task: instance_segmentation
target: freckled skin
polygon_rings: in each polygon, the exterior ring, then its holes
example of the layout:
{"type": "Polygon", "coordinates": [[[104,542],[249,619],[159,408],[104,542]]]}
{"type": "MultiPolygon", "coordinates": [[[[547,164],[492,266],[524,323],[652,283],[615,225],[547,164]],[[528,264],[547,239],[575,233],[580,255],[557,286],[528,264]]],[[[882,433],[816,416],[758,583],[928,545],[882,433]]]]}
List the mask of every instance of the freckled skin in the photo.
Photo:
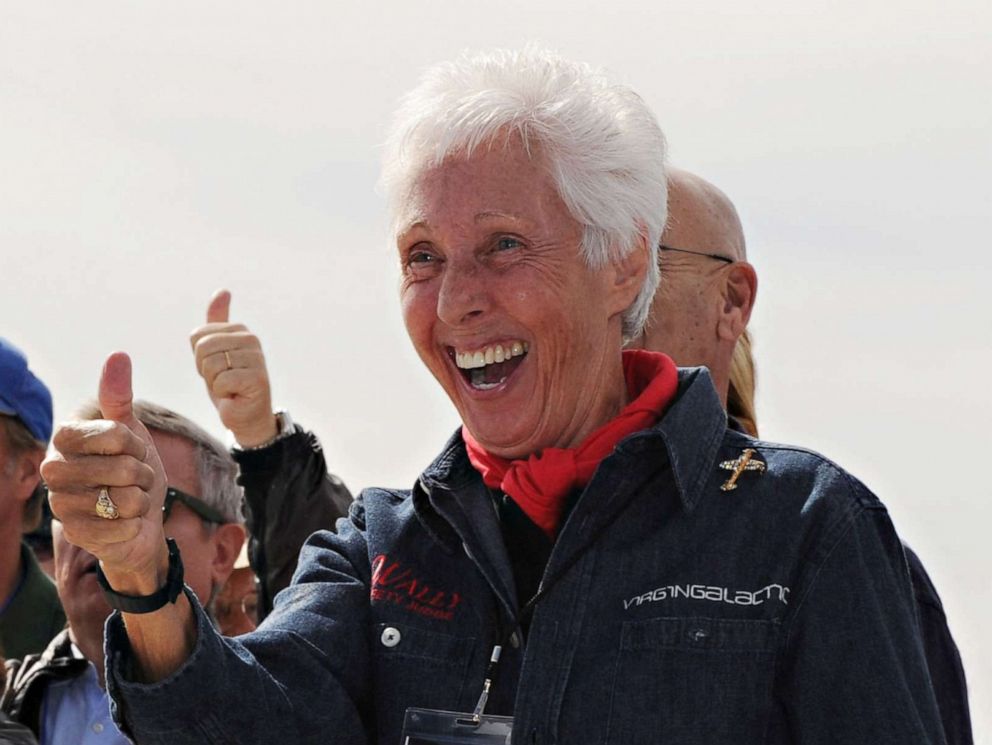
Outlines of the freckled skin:
{"type": "Polygon", "coordinates": [[[490,452],[505,457],[522,457],[550,446],[570,448],[611,417],[626,403],[621,361],[621,313],[635,298],[640,279],[626,278],[620,266],[591,271],[580,256],[581,225],[570,216],[537,154],[532,160],[520,145],[511,141],[506,147],[481,148],[470,158],[454,158],[420,175],[400,216],[397,241],[403,273],[401,303],[406,327],[417,352],[450,397],[473,436],[490,452]],[[501,388],[483,393],[471,389],[449,357],[449,348],[467,352],[498,341],[526,341],[530,351],[501,388]]]}

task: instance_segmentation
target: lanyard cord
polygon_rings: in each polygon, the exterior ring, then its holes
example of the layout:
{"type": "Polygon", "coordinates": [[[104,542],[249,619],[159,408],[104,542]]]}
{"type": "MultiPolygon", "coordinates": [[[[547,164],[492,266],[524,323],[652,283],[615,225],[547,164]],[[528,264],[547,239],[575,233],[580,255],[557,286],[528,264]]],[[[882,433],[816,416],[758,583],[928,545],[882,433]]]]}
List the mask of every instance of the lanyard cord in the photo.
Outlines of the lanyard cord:
{"type": "Polygon", "coordinates": [[[498,642],[493,648],[486,672],[482,692],[471,717],[472,723],[479,724],[488,700],[493,680],[497,671],[502,649],[512,636],[521,627],[523,623],[534,611],[539,601],[544,598],[594,543],[600,535],[596,535],[579,550],[572,555],[557,574],[549,582],[542,582],[537,593],[524,605],[514,622],[509,631],[503,630],[498,634],[498,642]]]}
{"type": "MultiPolygon", "coordinates": [[[[498,635],[498,642],[493,648],[486,672],[482,692],[471,718],[472,722],[478,724],[486,706],[493,680],[497,671],[502,649],[517,630],[521,628],[524,621],[533,614],[538,603],[547,596],[550,592],[567,573],[586,553],[617,519],[627,506],[617,510],[607,523],[569,557],[558,572],[549,581],[542,581],[537,592],[524,604],[508,631],[503,629],[498,635]]],[[[652,478],[653,474],[640,483],[635,493],[652,478]]],[[[503,626],[498,621],[498,626],[503,626]]]]}

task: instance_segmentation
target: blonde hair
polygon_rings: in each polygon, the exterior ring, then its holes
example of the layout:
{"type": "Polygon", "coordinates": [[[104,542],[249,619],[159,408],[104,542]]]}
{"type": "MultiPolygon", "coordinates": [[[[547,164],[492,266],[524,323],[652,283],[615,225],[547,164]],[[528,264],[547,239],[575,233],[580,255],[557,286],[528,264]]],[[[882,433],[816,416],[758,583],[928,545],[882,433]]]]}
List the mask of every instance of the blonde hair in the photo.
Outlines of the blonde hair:
{"type": "Polygon", "coordinates": [[[728,414],[736,419],[747,433],[754,437],[758,437],[755,407],[756,373],[752,349],[752,339],[746,328],[734,349],[731,364],[727,405],[728,414]]]}

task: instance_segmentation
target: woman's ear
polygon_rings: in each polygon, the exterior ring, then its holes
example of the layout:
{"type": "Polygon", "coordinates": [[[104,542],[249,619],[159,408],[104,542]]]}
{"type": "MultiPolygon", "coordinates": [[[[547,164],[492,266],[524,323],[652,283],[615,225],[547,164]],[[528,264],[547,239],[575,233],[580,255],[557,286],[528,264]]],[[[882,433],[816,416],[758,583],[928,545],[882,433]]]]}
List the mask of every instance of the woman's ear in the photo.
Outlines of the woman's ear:
{"type": "Polygon", "coordinates": [[[610,289],[615,300],[612,307],[613,312],[622,313],[634,302],[644,283],[649,263],[652,259],[651,252],[648,248],[646,236],[640,235],[634,247],[624,256],[613,263],[612,285],[610,289]]]}
{"type": "Polygon", "coordinates": [[[718,337],[724,340],[736,342],[748,324],[756,297],[757,287],[757,276],[753,267],[748,262],[735,262],[726,269],[721,295],[722,306],[718,323],[718,337]]]}

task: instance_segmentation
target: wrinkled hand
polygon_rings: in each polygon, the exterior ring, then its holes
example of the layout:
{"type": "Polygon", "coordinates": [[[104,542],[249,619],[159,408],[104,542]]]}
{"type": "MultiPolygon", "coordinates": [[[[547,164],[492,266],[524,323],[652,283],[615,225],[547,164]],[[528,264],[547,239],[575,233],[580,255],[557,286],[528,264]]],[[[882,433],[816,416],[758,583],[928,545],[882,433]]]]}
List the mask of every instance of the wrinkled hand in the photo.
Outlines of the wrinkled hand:
{"type": "Polygon", "coordinates": [[[231,294],[224,289],[214,294],[207,311],[207,323],[193,331],[190,338],[198,371],[205,381],[209,395],[225,427],[230,429],[241,447],[252,447],[268,441],[276,436],[278,429],[272,409],[270,384],[264,357],[259,339],[242,324],[228,323],[231,294]]]}
{"type": "Polygon", "coordinates": [[[164,584],[168,563],[162,513],[166,484],[165,472],[149,432],[134,416],[132,406],[131,360],[125,353],[114,353],[106,360],[100,379],[98,400],[104,420],[70,422],[60,426],[53,438],[53,451],[43,464],[41,471],[48,488],[53,515],[63,522],[65,539],[100,558],[105,575],[117,592],[140,595],[152,593],[164,584]],[[95,507],[101,487],[106,487],[119,512],[119,519],[105,519],[97,515],[95,507]]]}

